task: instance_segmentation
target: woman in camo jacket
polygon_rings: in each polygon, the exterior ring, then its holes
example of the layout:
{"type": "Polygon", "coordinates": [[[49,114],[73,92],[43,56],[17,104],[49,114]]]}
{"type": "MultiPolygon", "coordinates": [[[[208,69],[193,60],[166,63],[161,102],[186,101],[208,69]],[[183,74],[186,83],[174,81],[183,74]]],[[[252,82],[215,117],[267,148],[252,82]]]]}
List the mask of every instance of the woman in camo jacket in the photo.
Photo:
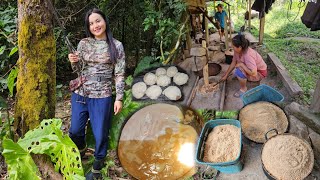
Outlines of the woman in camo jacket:
{"type": "Polygon", "coordinates": [[[87,12],[85,19],[85,25],[87,37],[81,40],[78,45],[77,52],[68,54],[68,57],[74,70],[86,79],[83,85],[72,93],[71,101],[72,107],[72,111],[71,126],[69,131],[69,135],[79,149],[83,156],[86,149],[85,134],[85,126],[89,117],[95,140],[95,159],[92,171],[87,175],[87,179],[97,179],[101,178],[100,170],[102,169],[107,151],[108,143],[108,133],[111,125],[112,105],[112,90],[113,78],[115,83],[116,95],[114,105],[114,114],[120,113],[122,106],[122,101],[124,89],[125,57],[123,46],[121,42],[113,38],[108,21],[104,13],[97,9],[92,9],[87,12]]]}

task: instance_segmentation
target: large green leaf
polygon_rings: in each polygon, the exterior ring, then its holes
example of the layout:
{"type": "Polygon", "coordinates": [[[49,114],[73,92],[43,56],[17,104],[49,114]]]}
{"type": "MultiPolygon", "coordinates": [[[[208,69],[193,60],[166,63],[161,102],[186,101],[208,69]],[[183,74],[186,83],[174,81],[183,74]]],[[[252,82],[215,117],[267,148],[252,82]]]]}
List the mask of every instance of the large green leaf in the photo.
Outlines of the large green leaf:
{"type": "Polygon", "coordinates": [[[131,86],[133,81],[133,79],[132,75],[131,75],[127,77],[125,81],[125,83],[126,85],[131,86]]]}
{"type": "Polygon", "coordinates": [[[4,53],[6,46],[1,46],[0,49],[0,55],[2,55],[4,53]]]}
{"type": "Polygon", "coordinates": [[[84,179],[83,172],[80,155],[78,150],[76,146],[71,139],[67,136],[60,130],[62,123],[60,119],[49,119],[42,121],[39,127],[26,133],[24,138],[19,140],[18,142],[22,147],[26,149],[30,152],[37,154],[46,154],[50,156],[53,163],[54,163],[56,171],[60,170],[66,179],[84,179]]]}
{"type": "Polygon", "coordinates": [[[161,65],[161,63],[156,61],[156,59],[150,56],[145,56],[147,57],[142,58],[139,62],[136,68],[135,67],[134,76],[136,76],[141,73],[147,69],[157,67],[161,65]]]}
{"type": "Polygon", "coordinates": [[[8,56],[10,57],[18,51],[18,47],[16,46],[13,48],[12,48],[8,56]]]}
{"type": "Polygon", "coordinates": [[[22,148],[19,144],[15,143],[10,139],[4,139],[3,142],[3,146],[4,150],[3,150],[2,154],[5,158],[6,162],[8,166],[9,178],[11,180],[30,179],[31,180],[42,179],[39,177],[40,173],[30,154],[22,148]]]}
{"type": "Polygon", "coordinates": [[[15,68],[11,70],[9,75],[7,79],[9,91],[10,91],[10,96],[13,96],[13,90],[15,85],[14,83],[16,78],[18,74],[18,68],[15,68]]]}

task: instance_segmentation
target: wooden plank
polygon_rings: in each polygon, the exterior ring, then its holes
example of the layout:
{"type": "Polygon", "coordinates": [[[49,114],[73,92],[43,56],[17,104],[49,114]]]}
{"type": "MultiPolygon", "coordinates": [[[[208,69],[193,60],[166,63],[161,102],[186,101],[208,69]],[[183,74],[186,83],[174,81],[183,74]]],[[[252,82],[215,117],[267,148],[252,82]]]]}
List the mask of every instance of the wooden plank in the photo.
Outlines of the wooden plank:
{"type": "Polygon", "coordinates": [[[310,108],[312,112],[319,113],[320,113],[320,79],[318,79],[316,87],[314,92],[313,97],[310,108]]]}
{"type": "Polygon", "coordinates": [[[260,19],[260,23],[259,34],[259,43],[260,45],[263,44],[264,29],[265,23],[265,15],[264,17],[260,19]]]}
{"type": "Polygon", "coordinates": [[[273,64],[275,66],[279,76],[283,83],[286,88],[291,96],[296,97],[302,95],[303,91],[301,87],[298,85],[296,81],[292,79],[285,67],[284,67],[280,61],[276,56],[276,55],[272,53],[268,53],[268,58],[273,64]]]}
{"type": "Polygon", "coordinates": [[[226,81],[223,82],[222,92],[220,98],[220,103],[219,110],[222,111],[224,110],[224,106],[226,95],[226,81]]]}
{"type": "Polygon", "coordinates": [[[191,104],[193,99],[194,99],[195,95],[196,95],[197,87],[199,79],[199,76],[197,76],[196,80],[191,93],[190,96],[190,97],[187,102],[187,106],[190,107],[191,104]]]}
{"type": "Polygon", "coordinates": [[[320,117],[315,114],[311,112],[310,111],[308,108],[295,102],[293,102],[285,107],[285,112],[287,112],[289,114],[294,116],[301,121],[310,128],[317,133],[320,134],[320,117]]]}

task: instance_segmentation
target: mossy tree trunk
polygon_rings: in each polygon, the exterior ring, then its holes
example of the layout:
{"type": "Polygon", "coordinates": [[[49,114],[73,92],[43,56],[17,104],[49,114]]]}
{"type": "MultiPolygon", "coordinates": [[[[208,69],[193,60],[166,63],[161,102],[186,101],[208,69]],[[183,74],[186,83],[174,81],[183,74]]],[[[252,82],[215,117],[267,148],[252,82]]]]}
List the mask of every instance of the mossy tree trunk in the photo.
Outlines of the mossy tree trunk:
{"type": "Polygon", "coordinates": [[[44,119],[54,117],[56,100],[55,96],[56,76],[56,56],[56,48],[53,30],[53,15],[48,7],[47,0],[18,0],[18,20],[19,26],[18,35],[19,57],[19,72],[17,82],[17,89],[15,109],[15,116],[14,125],[16,137],[21,137],[29,130],[35,128],[44,119]]]}

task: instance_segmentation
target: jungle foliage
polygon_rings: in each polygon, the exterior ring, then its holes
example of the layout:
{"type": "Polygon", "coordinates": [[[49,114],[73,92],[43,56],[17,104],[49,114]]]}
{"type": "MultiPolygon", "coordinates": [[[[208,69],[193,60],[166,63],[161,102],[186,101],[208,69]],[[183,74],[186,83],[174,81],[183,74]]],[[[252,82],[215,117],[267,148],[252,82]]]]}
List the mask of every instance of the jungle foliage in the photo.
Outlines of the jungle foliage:
{"type": "Polygon", "coordinates": [[[76,146],[67,134],[65,136],[61,130],[62,121],[59,119],[49,119],[47,120],[43,120],[39,126],[35,129],[28,131],[23,138],[20,138],[16,144],[10,139],[5,138],[3,141],[3,150],[2,154],[5,158],[8,166],[9,178],[15,180],[28,178],[26,179],[40,179],[40,174],[37,167],[34,162],[30,154],[30,153],[37,154],[45,154],[49,156],[55,167],[56,171],[60,170],[63,175],[66,179],[84,179],[83,174],[84,176],[79,152],[76,146]]]}
{"type": "Polygon", "coordinates": [[[1,94],[6,94],[10,93],[11,97],[13,95],[14,81],[17,75],[17,69],[14,67],[18,58],[17,51],[18,50],[17,45],[16,19],[17,17],[17,10],[15,7],[11,6],[4,7],[0,6],[0,90],[1,94]],[[13,67],[13,69],[10,74],[10,71],[13,67]]]}

